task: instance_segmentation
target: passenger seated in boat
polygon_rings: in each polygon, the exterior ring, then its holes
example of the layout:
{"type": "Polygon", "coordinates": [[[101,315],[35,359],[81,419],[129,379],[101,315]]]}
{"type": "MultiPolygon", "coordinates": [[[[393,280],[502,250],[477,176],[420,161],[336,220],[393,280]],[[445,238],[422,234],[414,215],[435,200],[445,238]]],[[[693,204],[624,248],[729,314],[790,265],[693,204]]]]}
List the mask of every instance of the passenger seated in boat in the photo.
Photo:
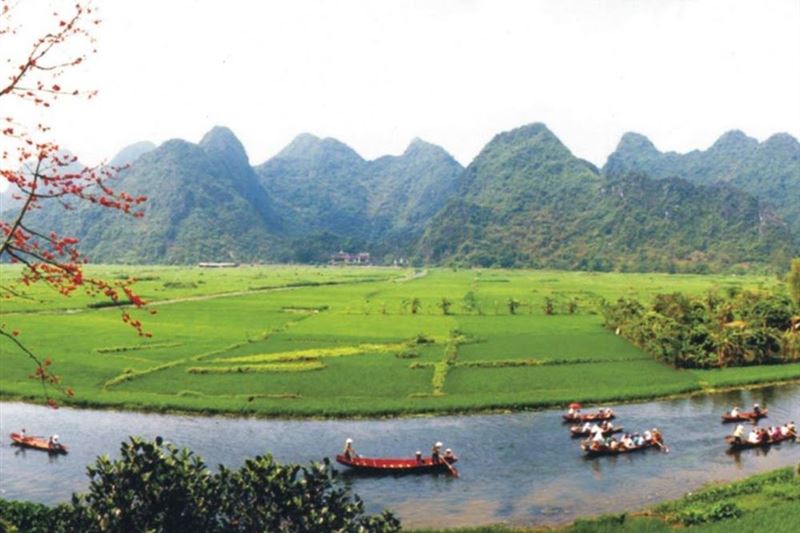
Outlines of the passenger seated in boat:
{"type": "Polygon", "coordinates": [[[422,456],[422,452],[418,450],[415,455],[418,463],[423,463],[424,461],[423,457],[422,456]]]}
{"type": "Polygon", "coordinates": [[[744,426],[742,424],[738,424],[735,429],[733,433],[734,442],[737,444],[741,444],[742,442],[742,437],[744,436],[745,430],[744,426]]]}
{"type": "Polygon", "coordinates": [[[759,416],[761,413],[761,409],[758,403],[755,403],[753,406],[753,412],[755,416],[759,416]]]}
{"type": "Polygon", "coordinates": [[[758,432],[752,429],[749,433],[748,438],[748,442],[753,444],[757,444],[760,442],[760,438],[758,432]]]}
{"type": "Polygon", "coordinates": [[[629,434],[625,434],[621,441],[622,446],[626,449],[631,449],[636,447],[636,446],[631,437],[629,434]]]}
{"type": "Polygon", "coordinates": [[[605,442],[605,438],[601,429],[599,426],[595,425],[596,426],[592,429],[594,434],[592,438],[592,441],[601,444],[605,442]]]}
{"type": "Polygon", "coordinates": [[[770,435],[766,429],[762,428],[759,431],[759,440],[762,444],[770,442],[770,435]]]}
{"type": "Polygon", "coordinates": [[[27,439],[26,430],[25,428],[22,428],[19,434],[22,441],[24,441],[27,439]]]}
{"type": "Polygon", "coordinates": [[[738,417],[740,414],[740,409],[738,406],[734,406],[732,410],[731,408],[730,415],[732,417],[738,417]]]}
{"type": "Polygon", "coordinates": [[[455,457],[453,452],[451,448],[447,448],[444,453],[443,458],[447,463],[452,463],[455,457]]]}
{"type": "Polygon", "coordinates": [[[570,417],[574,417],[580,414],[580,410],[581,409],[570,406],[568,413],[568,414],[570,417]]]}
{"type": "Polygon", "coordinates": [[[593,423],[586,421],[581,428],[581,432],[586,433],[593,433],[593,428],[597,425],[595,424],[591,424],[593,423]]]}
{"type": "Polygon", "coordinates": [[[775,427],[770,427],[769,431],[770,437],[773,441],[775,440],[779,440],[783,437],[782,436],[781,428],[778,426],[775,427]]]}
{"type": "Polygon", "coordinates": [[[790,421],[786,426],[789,431],[790,434],[795,435],[796,435],[797,431],[796,424],[792,421],[790,421]]]}
{"type": "Polygon", "coordinates": [[[645,440],[643,436],[637,433],[636,433],[633,438],[634,442],[637,447],[641,446],[645,444],[645,440]]]}
{"type": "Polygon", "coordinates": [[[347,460],[360,457],[355,451],[352,445],[354,441],[350,438],[346,438],[343,454],[347,460]]]}
{"type": "Polygon", "coordinates": [[[431,459],[433,464],[441,464],[441,447],[444,445],[440,442],[436,442],[432,448],[431,459]]]}
{"type": "Polygon", "coordinates": [[[620,445],[620,443],[614,439],[611,439],[611,440],[608,446],[610,450],[615,451],[619,449],[620,445]]]}

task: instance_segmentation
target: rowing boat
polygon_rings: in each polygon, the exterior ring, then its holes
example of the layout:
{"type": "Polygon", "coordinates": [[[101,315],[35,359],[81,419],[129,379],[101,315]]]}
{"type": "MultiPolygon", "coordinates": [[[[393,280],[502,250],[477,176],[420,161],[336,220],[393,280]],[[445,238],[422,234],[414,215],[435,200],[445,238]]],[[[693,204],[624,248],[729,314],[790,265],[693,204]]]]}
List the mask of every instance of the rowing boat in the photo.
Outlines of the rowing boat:
{"type": "Polygon", "coordinates": [[[774,444],[795,439],[796,435],[792,433],[786,435],[782,435],[777,438],[771,438],[767,441],[754,443],[748,440],[743,440],[736,442],[735,437],[729,435],[725,439],[731,450],[737,450],[768,447],[774,444]]]}
{"type": "Polygon", "coordinates": [[[67,447],[62,444],[51,444],[47,438],[31,436],[23,436],[17,433],[11,433],[12,444],[19,447],[29,448],[38,450],[45,451],[51,454],[67,454],[67,447]]]}
{"type": "Polygon", "coordinates": [[[604,421],[613,419],[617,416],[612,412],[608,412],[606,413],[584,414],[567,414],[561,415],[565,422],[574,422],[572,423],[581,422],[579,423],[604,421]]]}
{"type": "MultiPolygon", "coordinates": [[[[573,438],[577,438],[583,436],[588,436],[592,434],[592,429],[584,430],[582,426],[579,425],[570,427],[570,433],[573,438]]],[[[621,432],[625,429],[621,426],[608,429],[602,431],[603,436],[606,436],[621,432]]]]}
{"type": "Polygon", "coordinates": [[[380,458],[358,457],[347,457],[341,454],[336,456],[336,461],[341,464],[355,470],[373,473],[423,473],[448,472],[450,468],[445,460],[451,465],[457,461],[456,456],[449,459],[444,459],[440,462],[434,463],[430,457],[418,458],[380,458]]]}
{"type": "Polygon", "coordinates": [[[740,412],[738,415],[734,416],[729,413],[724,413],[721,417],[723,423],[746,422],[757,421],[768,416],[768,409],[762,409],[759,413],[753,412],[740,412]]]}
{"type": "Polygon", "coordinates": [[[638,451],[653,447],[660,447],[660,444],[653,440],[650,440],[639,446],[630,448],[622,447],[618,447],[614,449],[607,447],[595,448],[592,446],[593,442],[587,441],[581,443],[581,448],[585,453],[587,457],[594,457],[610,455],[617,455],[635,452],[638,451]]]}

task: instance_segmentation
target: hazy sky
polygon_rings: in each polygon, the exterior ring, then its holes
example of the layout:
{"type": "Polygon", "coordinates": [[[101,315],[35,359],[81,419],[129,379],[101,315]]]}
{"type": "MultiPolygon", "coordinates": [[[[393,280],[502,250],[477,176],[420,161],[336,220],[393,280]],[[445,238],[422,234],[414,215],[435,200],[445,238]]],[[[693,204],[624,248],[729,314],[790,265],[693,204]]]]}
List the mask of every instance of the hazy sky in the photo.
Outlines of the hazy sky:
{"type": "Polygon", "coordinates": [[[81,84],[101,91],[92,103],[65,102],[50,120],[60,141],[89,163],[112,156],[123,146],[139,140],[163,141],[174,136],[196,141],[215,124],[227,125],[241,138],[253,163],[262,163],[301,132],[337,137],[368,158],[402,151],[414,136],[442,145],[466,165],[495,133],[532,122],[544,121],[575,154],[601,165],[624,132],[634,130],[648,135],[660,149],[682,151],[709,146],[722,132],[736,127],[761,140],[780,130],[800,136],[800,0],[708,0],[532,0],[528,1],[478,0],[303,0],[299,1],[99,0],[103,22],[97,32],[99,53],[83,66],[81,84]]]}

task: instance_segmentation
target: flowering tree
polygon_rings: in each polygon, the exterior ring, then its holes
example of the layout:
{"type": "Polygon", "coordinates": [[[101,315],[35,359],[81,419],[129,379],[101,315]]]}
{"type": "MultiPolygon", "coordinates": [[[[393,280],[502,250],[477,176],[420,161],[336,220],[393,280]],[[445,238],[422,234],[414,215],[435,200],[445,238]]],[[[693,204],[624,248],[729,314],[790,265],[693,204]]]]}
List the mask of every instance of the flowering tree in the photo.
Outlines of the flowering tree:
{"type": "MultiPolygon", "coordinates": [[[[44,284],[65,297],[80,289],[91,295],[101,295],[118,304],[125,303],[138,308],[146,304],[130,287],[135,280],[111,281],[84,276],[83,266],[86,261],[78,249],[77,238],[57,234],[52,228],[35,227],[30,214],[41,209],[73,209],[77,202],[86,202],[139,217],[143,214],[139,207],[147,198],[113,190],[109,183],[119,169],[100,166],[82,167],[51,138],[51,129],[40,119],[68,98],[93,98],[96,92],[65,86],[65,75],[78,69],[95,50],[91,29],[100,22],[92,5],[83,1],[65,3],[65,12],[49,12],[47,18],[37,20],[47,28],[38,33],[31,33],[31,28],[20,25],[15,18],[22,4],[8,0],[0,0],[0,46],[5,57],[0,64],[0,189],[7,188],[8,205],[2,205],[0,217],[0,261],[20,264],[21,275],[10,283],[3,280],[0,284],[0,296],[7,301],[20,297],[26,286],[44,284]]],[[[51,359],[32,352],[21,340],[19,330],[0,322],[0,333],[33,361],[35,369],[31,377],[41,382],[47,402],[55,408],[56,402],[49,396],[49,389],[54,388],[68,395],[73,394],[51,370],[51,359]]],[[[121,307],[122,320],[134,328],[139,335],[150,336],[143,330],[141,321],[132,317],[126,307],[121,307]]]]}

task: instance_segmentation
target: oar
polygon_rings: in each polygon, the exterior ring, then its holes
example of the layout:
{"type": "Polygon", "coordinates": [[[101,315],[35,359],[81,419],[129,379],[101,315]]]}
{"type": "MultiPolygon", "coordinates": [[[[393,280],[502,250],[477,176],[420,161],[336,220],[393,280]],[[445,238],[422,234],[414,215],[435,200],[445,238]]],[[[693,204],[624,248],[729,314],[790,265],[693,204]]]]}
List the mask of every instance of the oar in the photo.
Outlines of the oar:
{"type": "Polygon", "coordinates": [[[652,441],[661,448],[661,450],[665,452],[665,453],[669,453],[669,448],[664,445],[658,441],[654,440],[652,441]]]}
{"type": "Polygon", "coordinates": [[[458,472],[446,459],[442,458],[441,459],[442,461],[447,467],[453,477],[457,478],[459,477],[459,473],[458,472]]]}

